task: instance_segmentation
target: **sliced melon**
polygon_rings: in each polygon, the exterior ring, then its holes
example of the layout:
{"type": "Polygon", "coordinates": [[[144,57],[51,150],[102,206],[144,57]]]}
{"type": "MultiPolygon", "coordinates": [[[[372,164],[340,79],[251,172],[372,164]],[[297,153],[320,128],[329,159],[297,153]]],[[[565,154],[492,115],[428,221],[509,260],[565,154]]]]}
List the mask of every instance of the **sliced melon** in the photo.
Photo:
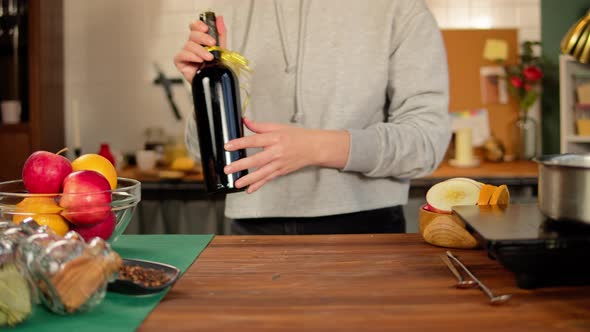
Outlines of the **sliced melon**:
{"type": "Polygon", "coordinates": [[[480,190],[477,205],[489,205],[490,200],[497,187],[492,185],[484,184],[480,190]]]}
{"type": "Polygon", "coordinates": [[[469,181],[458,179],[451,179],[436,184],[430,188],[426,195],[427,203],[435,209],[447,213],[452,213],[452,206],[465,205],[477,205],[480,190],[479,186],[469,181]]]}

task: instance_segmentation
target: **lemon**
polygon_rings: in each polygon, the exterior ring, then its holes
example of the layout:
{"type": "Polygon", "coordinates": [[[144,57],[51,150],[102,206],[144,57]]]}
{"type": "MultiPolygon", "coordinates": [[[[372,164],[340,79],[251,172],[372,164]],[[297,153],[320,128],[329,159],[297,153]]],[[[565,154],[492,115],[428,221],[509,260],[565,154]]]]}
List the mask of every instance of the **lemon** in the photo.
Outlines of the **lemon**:
{"type": "Polygon", "coordinates": [[[73,171],[90,170],[95,171],[99,173],[105,177],[108,181],[110,185],[111,189],[115,189],[117,185],[117,173],[115,168],[111,162],[107,159],[97,154],[84,154],[73,161],[72,164],[73,171]]]}
{"type": "Polygon", "coordinates": [[[32,215],[15,215],[13,218],[13,223],[18,224],[28,217],[32,217],[38,224],[42,226],[46,226],[53,230],[57,235],[64,236],[69,230],[69,225],[60,215],[54,214],[36,214],[32,215]]]}
{"type": "Polygon", "coordinates": [[[27,197],[17,204],[15,205],[18,207],[17,211],[25,213],[42,214],[57,214],[62,211],[63,208],[59,206],[53,198],[49,197],[27,197]]]}
{"type": "Polygon", "coordinates": [[[171,165],[171,169],[181,171],[188,171],[192,170],[195,166],[195,162],[192,158],[186,157],[179,157],[174,160],[171,165]]]}
{"type": "Polygon", "coordinates": [[[16,205],[17,208],[13,217],[13,222],[18,224],[27,218],[32,217],[40,226],[47,226],[53,230],[57,234],[61,236],[65,235],[69,230],[69,225],[59,214],[63,209],[50,197],[27,197],[17,204],[16,205]]]}

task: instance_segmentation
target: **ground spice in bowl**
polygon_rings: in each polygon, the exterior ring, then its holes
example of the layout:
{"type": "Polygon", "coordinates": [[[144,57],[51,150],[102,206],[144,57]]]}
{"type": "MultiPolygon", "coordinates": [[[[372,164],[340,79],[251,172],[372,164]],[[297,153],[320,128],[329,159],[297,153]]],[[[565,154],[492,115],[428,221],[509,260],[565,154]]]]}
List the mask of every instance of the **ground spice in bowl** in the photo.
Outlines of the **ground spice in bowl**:
{"type": "Polygon", "coordinates": [[[151,268],[147,268],[137,265],[122,265],[119,271],[119,280],[127,280],[135,283],[140,284],[144,287],[156,288],[166,284],[171,280],[171,277],[164,271],[151,268]]]}

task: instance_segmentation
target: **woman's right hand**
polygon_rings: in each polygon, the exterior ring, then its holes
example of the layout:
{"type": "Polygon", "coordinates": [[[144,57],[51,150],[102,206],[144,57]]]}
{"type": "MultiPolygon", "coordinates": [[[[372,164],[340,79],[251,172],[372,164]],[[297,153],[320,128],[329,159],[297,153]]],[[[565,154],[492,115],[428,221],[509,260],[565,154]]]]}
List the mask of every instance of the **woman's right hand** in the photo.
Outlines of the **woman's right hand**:
{"type": "MultiPolygon", "coordinates": [[[[187,41],[182,49],[178,52],[174,58],[174,62],[177,68],[189,82],[192,82],[193,77],[203,64],[203,62],[212,60],[214,56],[201,45],[210,46],[215,46],[215,40],[207,34],[208,28],[206,24],[199,20],[190,25],[190,33],[187,41]]],[[[217,26],[220,46],[224,48],[226,47],[226,28],[224,23],[223,16],[217,16],[216,24],[217,26]]]]}

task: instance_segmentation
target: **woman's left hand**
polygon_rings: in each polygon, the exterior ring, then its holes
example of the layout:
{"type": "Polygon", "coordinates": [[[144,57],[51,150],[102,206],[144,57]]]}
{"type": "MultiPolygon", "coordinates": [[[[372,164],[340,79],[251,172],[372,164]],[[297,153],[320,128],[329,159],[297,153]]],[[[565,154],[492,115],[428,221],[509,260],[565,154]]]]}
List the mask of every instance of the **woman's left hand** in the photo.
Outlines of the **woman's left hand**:
{"type": "Polygon", "coordinates": [[[256,169],[237,181],[235,185],[239,188],[248,186],[247,193],[253,193],[265,184],[278,176],[282,176],[311,165],[340,168],[344,167],[348,158],[349,135],[347,131],[336,131],[308,129],[273,123],[259,123],[243,118],[244,123],[255,135],[248,136],[230,141],[225,146],[226,151],[232,151],[249,148],[262,148],[263,151],[239,160],[225,167],[224,172],[228,174],[247,169],[256,169]]]}

